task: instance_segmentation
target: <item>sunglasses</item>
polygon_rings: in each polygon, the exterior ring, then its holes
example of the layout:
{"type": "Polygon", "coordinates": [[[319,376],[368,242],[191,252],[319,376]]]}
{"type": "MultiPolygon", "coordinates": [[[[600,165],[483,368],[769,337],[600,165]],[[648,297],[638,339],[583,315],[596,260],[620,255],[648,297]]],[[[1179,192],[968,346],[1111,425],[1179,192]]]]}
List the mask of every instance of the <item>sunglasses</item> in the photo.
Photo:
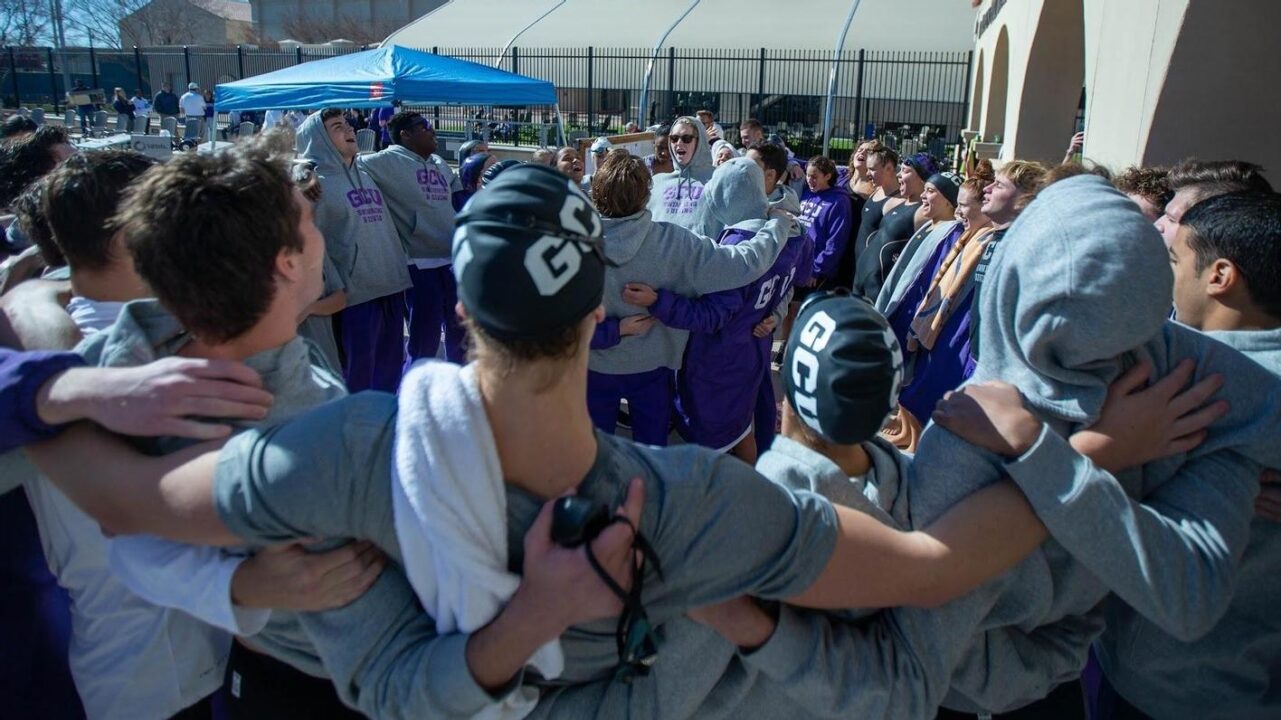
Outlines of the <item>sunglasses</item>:
{"type": "Polygon", "coordinates": [[[668,140],[673,143],[683,142],[684,143],[694,143],[697,138],[695,135],[690,134],[688,135],[669,135],[668,140]]]}

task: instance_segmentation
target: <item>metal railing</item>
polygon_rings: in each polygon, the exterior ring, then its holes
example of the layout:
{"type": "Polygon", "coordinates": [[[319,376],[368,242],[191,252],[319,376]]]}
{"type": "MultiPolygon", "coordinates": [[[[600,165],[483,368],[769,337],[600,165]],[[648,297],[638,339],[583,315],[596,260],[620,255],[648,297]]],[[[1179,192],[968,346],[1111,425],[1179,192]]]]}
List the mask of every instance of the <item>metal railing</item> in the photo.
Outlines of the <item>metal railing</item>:
{"type": "MultiPolygon", "coordinates": [[[[824,50],[706,49],[667,48],[657,54],[646,108],[641,108],[641,85],[653,50],[642,48],[515,48],[507,49],[501,64],[502,68],[555,83],[568,133],[590,135],[619,132],[630,120],[652,125],[705,108],[714,111],[731,141],[737,140],[737,124],[750,117],[760,120],[769,131],[781,133],[795,152],[805,157],[821,151],[824,103],[833,53],[824,50]]],[[[140,90],[150,99],[165,81],[180,95],[191,80],[203,88],[362,48],[269,50],[245,46],[100,49],[5,48],[0,60],[0,93],[7,107],[43,105],[58,114],[66,100],[62,72],[92,88],[140,90]]],[[[935,145],[956,143],[965,124],[972,52],[914,52],[851,50],[839,55],[830,155],[843,161],[859,138],[876,136],[917,137],[924,127],[935,145]]],[[[476,107],[435,107],[429,111],[441,126],[467,132],[477,126],[510,125],[516,142],[538,143],[537,133],[520,123],[538,123],[547,109],[476,107]]],[[[501,48],[437,47],[425,50],[490,65],[501,48]]]]}

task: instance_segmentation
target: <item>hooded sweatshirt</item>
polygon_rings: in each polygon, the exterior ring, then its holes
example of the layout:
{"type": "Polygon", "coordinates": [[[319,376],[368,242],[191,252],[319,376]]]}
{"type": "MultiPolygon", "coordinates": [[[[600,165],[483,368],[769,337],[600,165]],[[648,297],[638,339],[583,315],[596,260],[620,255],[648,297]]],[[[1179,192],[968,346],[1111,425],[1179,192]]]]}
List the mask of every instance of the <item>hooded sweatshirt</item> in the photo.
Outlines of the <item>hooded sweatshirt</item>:
{"type": "Polygon", "coordinates": [[[359,157],[357,162],[382,190],[384,199],[407,255],[412,260],[448,260],[450,256],[455,216],[451,193],[461,190],[462,186],[448,165],[436,154],[427,159],[397,143],[377,153],[359,157]]]}
{"type": "MultiPolygon", "coordinates": [[[[654,220],[670,222],[695,231],[699,228],[698,210],[707,183],[711,179],[714,168],[710,148],[701,124],[694,118],[684,117],[676,120],[673,124],[689,122],[694,129],[695,144],[690,160],[682,166],[674,149],[670,152],[675,170],[669,173],[661,173],[653,177],[648,208],[654,220]]],[[[718,229],[710,238],[720,234],[718,229]]]]}
{"type": "MultiPolygon", "coordinates": [[[[1108,609],[1118,624],[1105,633],[1100,644],[1109,681],[1136,707],[1152,717],[1217,717],[1250,720],[1262,720],[1281,717],[1281,618],[1276,610],[1281,604],[1281,524],[1260,518],[1251,519],[1248,544],[1237,570],[1235,589],[1228,611],[1212,630],[1194,641],[1180,640],[1141,617],[1126,614],[1123,607],[1108,609]]],[[[1281,377],[1281,330],[1213,332],[1208,334],[1240,351],[1272,374],[1281,377]]]]}
{"type": "MultiPolygon", "coordinates": [[[[688,297],[740,287],[757,279],[769,269],[782,251],[791,232],[792,223],[778,219],[768,221],[750,241],[725,247],[674,224],[653,221],[647,209],[630,216],[603,219],[605,255],[617,266],[606,268],[603,304],[610,319],[646,313],[646,308],[623,303],[621,292],[627,282],[643,282],[656,289],[666,289],[688,297]]],[[[647,334],[622,337],[616,346],[591,351],[588,369],[600,373],[622,375],[646,372],[665,367],[675,369],[680,367],[688,335],[687,331],[656,325],[647,334]]]]}
{"type": "Polygon", "coordinates": [[[315,223],[325,237],[327,254],[332,257],[347,292],[348,307],[401,292],[411,286],[405,250],[388,215],[382,191],[367,172],[356,162],[345,164],[325,129],[317,111],[307,117],[298,129],[297,144],[300,155],[316,164],[315,172],[322,186],[322,196],[315,206],[315,223]]]}
{"type": "Polygon", "coordinates": [[[853,215],[849,193],[842,188],[832,187],[816,193],[806,188],[801,200],[801,213],[797,220],[805,230],[807,238],[813,248],[812,275],[822,280],[833,280],[838,273],[840,262],[845,255],[851,232],[853,215]]]}
{"type": "MultiPolygon", "coordinates": [[[[1236,567],[1247,546],[1260,467],[1281,461],[1281,381],[1220,341],[1165,320],[1172,284],[1160,237],[1130,202],[1100,178],[1083,176],[1062,181],[1045,190],[1015,223],[995,259],[980,301],[987,319],[979,337],[986,349],[973,382],[999,378],[1017,386],[1046,426],[1034,447],[1013,462],[977,448],[935,424],[925,430],[910,472],[910,527],[923,528],[972,492],[1008,475],[1020,486],[1052,537],[1011,571],[962,598],[935,609],[895,608],[863,626],[833,624],[822,615],[782,609],[777,632],[782,646],[819,648],[808,661],[788,667],[767,645],[744,660],[820,716],[929,717],[940,702],[955,710],[1001,712],[1028,704],[1078,676],[1091,642],[1104,627],[1100,604],[1113,592],[1100,659],[1111,678],[1118,663],[1139,669],[1153,657],[1135,655],[1138,617],[1185,641],[1204,636],[1222,618],[1232,600],[1236,567]],[[1217,372],[1230,379],[1218,395],[1232,404],[1227,414],[1210,428],[1207,440],[1190,454],[1166,458],[1112,477],[1072,451],[1065,436],[1097,419],[1110,382],[1143,357],[1153,362],[1155,376],[1163,376],[1185,357],[1197,360],[1196,381],[1217,372]]],[[[1223,638],[1221,647],[1244,645],[1246,637],[1223,638]]]]}
{"type": "MultiPolygon", "coordinates": [[[[248,641],[251,646],[315,677],[329,677],[294,612],[275,610],[265,613],[247,613],[230,605],[230,580],[242,551],[230,552],[222,549],[181,544],[149,536],[115,538],[108,544],[112,569],[121,582],[148,602],[182,611],[217,627],[248,633],[257,630],[248,641]]],[[[266,418],[256,423],[241,423],[240,428],[272,426],[286,421],[332,399],[347,395],[340,377],[327,368],[319,348],[299,336],[284,345],[249,356],[243,362],[261,375],[264,389],[273,394],[273,403],[266,418]]],[[[192,339],[179,322],[154,299],[128,303],[114,326],[84,342],[80,348],[89,364],[101,367],[133,367],[176,355],[192,339]]],[[[150,450],[166,455],[192,443],[179,437],[140,441],[150,450]]]]}
{"type": "MultiPolygon", "coordinates": [[[[798,234],[791,238],[767,273],[745,286],[693,298],[685,297],[664,288],[658,290],[658,299],[649,311],[666,326],[692,331],[678,383],[680,405],[691,440],[714,449],[732,448],[750,426],[759,385],[767,376],[771,338],[755,338],[751,329],[769,315],[790,288],[806,239],[798,234]]],[[[726,225],[719,242],[725,247],[751,240],[763,225],[768,206],[762,170],[749,158],[736,158],[719,167],[708,185],[702,209],[709,223],[726,225]]]]}

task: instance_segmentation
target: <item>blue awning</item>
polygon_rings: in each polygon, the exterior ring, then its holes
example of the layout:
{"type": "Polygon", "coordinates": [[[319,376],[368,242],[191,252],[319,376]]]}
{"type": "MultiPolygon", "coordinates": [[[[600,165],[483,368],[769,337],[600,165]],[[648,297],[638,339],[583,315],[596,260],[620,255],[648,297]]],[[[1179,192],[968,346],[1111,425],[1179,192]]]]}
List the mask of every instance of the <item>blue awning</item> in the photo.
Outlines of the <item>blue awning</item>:
{"type": "Polygon", "coordinates": [[[419,105],[549,105],[557,103],[555,88],[550,82],[527,77],[467,61],[393,45],[336,57],[303,63],[293,67],[216,86],[214,104],[218,111],[277,109],[314,109],[323,107],[360,108],[382,107],[396,102],[419,105]]]}

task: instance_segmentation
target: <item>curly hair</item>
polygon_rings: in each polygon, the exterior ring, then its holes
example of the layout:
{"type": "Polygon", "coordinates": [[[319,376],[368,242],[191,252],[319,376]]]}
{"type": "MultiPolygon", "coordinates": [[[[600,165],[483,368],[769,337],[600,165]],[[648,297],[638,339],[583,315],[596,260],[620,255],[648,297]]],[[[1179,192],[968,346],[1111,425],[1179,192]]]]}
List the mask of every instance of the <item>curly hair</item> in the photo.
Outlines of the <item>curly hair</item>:
{"type": "Polygon", "coordinates": [[[645,208],[649,200],[651,177],[642,159],[624,152],[615,152],[609,154],[593,176],[591,188],[591,200],[603,217],[611,218],[624,217],[634,214],[645,208]]]}
{"type": "Polygon", "coordinates": [[[1164,208],[1173,197],[1174,193],[1170,186],[1169,179],[1169,169],[1162,167],[1150,167],[1130,166],[1113,178],[1113,184],[1119,191],[1128,195],[1136,195],[1150,201],[1156,208],[1164,208]]]}

